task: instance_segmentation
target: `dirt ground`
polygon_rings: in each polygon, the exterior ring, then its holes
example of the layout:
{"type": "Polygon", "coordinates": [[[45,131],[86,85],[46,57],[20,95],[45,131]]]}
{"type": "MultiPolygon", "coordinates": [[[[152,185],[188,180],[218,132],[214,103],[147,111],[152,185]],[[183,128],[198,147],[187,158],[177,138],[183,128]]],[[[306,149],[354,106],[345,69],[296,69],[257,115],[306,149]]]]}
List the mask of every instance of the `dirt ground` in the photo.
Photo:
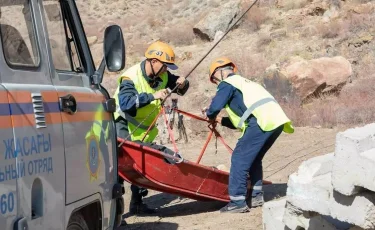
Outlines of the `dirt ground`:
{"type": "MultiPolygon", "coordinates": [[[[222,214],[218,211],[226,203],[213,201],[211,202],[200,202],[182,197],[150,190],[148,196],[143,199],[149,206],[158,209],[157,215],[151,216],[130,216],[128,212],[128,207],[130,196],[130,189],[128,184],[126,184],[125,203],[125,210],[124,217],[128,225],[117,230],[137,229],[148,230],[169,230],[182,229],[186,230],[217,229],[235,230],[244,229],[262,229],[262,208],[256,208],[245,214],[222,214]]],[[[271,180],[274,184],[264,186],[266,202],[271,200],[280,198],[285,196],[287,187],[288,176],[296,171],[301,162],[310,158],[332,152],[334,151],[335,137],[338,132],[344,129],[300,128],[296,128],[295,134],[290,135],[283,133],[274,145],[266,155],[263,161],[264,175],[264,179],[271,180]]],[[[201,163],[205,165],[216,166],[220,164],[225,164],[229,169],[230,165],[230,155],[224,147],[218,141],[218,150],[216,155],[213,140],[202,159],[201,163]]],[[[191,141],[187,144],[179,144],[179,148],[181,152],[186,159],[193,160],[197,159],[200,150],[203,144],[204,139],[200,142],[196,141],[191,141]]],[[[226,138],[229,145],[233,148],[236,142],[236,138],[230,139],[226,138]]]]}

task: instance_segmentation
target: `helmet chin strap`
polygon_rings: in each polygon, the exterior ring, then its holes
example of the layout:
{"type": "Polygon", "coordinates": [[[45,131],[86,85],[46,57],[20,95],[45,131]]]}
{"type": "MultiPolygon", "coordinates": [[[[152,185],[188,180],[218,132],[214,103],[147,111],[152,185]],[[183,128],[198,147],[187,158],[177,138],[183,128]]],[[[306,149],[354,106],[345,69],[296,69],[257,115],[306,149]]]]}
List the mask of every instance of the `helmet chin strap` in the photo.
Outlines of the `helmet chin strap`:
{"type": "Polygon", "coordinates": [[[223,70],[232,70],[233,72],[233,67],[229,66],[221,68],[220,69],[221,81],[225,80],[224,79],[223,70]]]}
{"type": "Polygon", "coordinates": [[[149,61],[151,68],[152,72],[152,76],[150,77],[149,75],[150,79],[151,77],[154,81],[155,79],[160,73],[163,67],[162,66],[156,74],[155,71],[153,67],[153,63],[152,65],[151,60],[149,60],[149,61]]]}

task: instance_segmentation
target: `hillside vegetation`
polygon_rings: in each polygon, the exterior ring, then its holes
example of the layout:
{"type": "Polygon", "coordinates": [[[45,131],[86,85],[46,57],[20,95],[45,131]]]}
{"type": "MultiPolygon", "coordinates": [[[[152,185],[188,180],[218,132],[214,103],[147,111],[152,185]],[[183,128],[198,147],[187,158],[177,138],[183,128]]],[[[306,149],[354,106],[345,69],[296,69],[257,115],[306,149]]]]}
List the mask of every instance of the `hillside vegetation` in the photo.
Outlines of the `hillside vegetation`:
{"type": "MultiPolygon", "coordinates": [[[[190,76],[191,87],[187,95],[179,99],[179,108],[197,113],[202,106],[208,104],[215,91],[215,85],[210,84],[207,77],[209,63],[218,56],[225,55],[234,60],[243,76],[263,84],[276,96],[296,126],[321,126],[325,127],[358,125],[375,121],[375,39],[375,1],[357,0],[314,0],[269,0],[258,2],[234,30],[230,32],[214,50],[190,76]],[[347,80],[334,90],[313,91],[308,100],[303,100],[298,94],[297,85],[288,78],[280,74],[292,64],[302,60],[307,61],[327,57],[332,58],[340,55],[350,63],[351,73],[347,80]]],[[[202,1],[192,0],[129,1],[111,0],[77,0],[96,63],[99,63],[102,50],[103,33],[106,25],[117,24],[122,27],[126,44],[126,68],[143,59],[143,53],[150,43],[157,40],[169,42],[175,49],[178,64],[180,68],[176,73],[185,75],[210,48],[215,42],[200,38],[193,31],[194,26],[212,11],[216,10],[217,14],[224,13],[221,7],[229,1],[215,0],[202,1]]],[[[107,74],[104,84],[112,93],[116,89],[115,74],[107,74]]],[[[253,2],[248,0],[242,0],[240,4],[242,12],[253,2]]],[[[233,0],[233,5],[239,2],[233,0]]]]}

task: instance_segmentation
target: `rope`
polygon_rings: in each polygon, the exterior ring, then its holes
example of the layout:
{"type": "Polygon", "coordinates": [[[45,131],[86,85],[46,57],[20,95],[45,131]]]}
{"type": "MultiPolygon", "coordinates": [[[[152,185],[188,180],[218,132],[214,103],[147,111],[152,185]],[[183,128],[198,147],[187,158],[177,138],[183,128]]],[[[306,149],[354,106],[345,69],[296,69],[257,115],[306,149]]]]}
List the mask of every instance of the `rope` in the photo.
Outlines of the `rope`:
{"type": "Polygon", "coordinates": [[[188,144],[188,139],[185,126],[184,127],[183,119],[183,115],[180,115],[180,113],[178,113],[178,127],[177,127],[179,131],[179,139],[185,138],[184,139],[186,144],[187,142],[188,144]]]}
{"type": "Polygon", "coordinates": [[[164,119],[167,126],[167,128],[168,132],[173,144],[175,152],[176,152],[177,154],[178,150],[174,137],[173,132],[170,127],[168,123],[167,117],[165,112],[164,108],[162,108],[164,119]]]}
{"type": "MultiPolygon", "coordinates": [[[[198,62],[191,70],[186,76],[185,79],[187,79],[191,74],[198,66],[211,52],[219,43],[235,26],[245,15],[255,4],[259,0],[255,0],[249,7],[239,18],[224,34],[212,47],[198,62]]],[[[155,112],[158,107],[156,106],[149,115],[148,115],[141,121],[139,125],[138,124],[132,132],[129,132],[128,136],[117,146],[120,147],[124,144],[125,140],[129,139],[129,138],[151,115],[152,114],[155,112]]],[[[171,94],[177,90],[180,85],[178,83],[167,95],[161,102],[161,106],[163,106],[165,102],[171,94]]],[[[155,123],[157,118],[156,117],[153,123],[154,124],[155,123]]],[[[152,126],[153,125],[149,126],[152,127],[152,126]]],[[[144,137],[143,140],[145,137],[144,135],[144,137]]]]}
{"type": "MultiPolygon", "coordinates": [[[[283,156],[284,159],[288,158],[292,156],[294,156],[298,153],[305,150],[310,149],[312,146],[317,145],[323,142],[326,139],[323,139],[315,143],[311,146],[305,147],[294,152],[286,156],[283,156]]],[[[280,161],[278,160],[276,160],[272,162],[265,167],[265,169],[267,169],[272,165],[280,161]]],[[[268,170],[271,171],[275,171],[273,170],[268,170]]],[[[265,172],[267,172],[266,170],[265,172]]]]}
{"type": "Polygon", "coordinates": [[[276,174],[284,169],[289,165],[294,162],[298,159],[302,158],[311,154],[320,150],[324,149],[328,147],[334,146],[336,144],[332,144],[325,146],[321,148],[308,153],[298,157],[289,162],[283,166],[277,169],[265,171],[263,172],[271,172],[277,170],[276,172],[272,173],[272,174],[267,176],[265,179],[267,179],[276,174]]]}
{"type": "Polygon", "coordinates": [[[218,141],[217,143],[218,138],[216,135],[215,138],[216,136],[215,141],[215,155],[217,155],[218,149],[218,144],[217,146],[218,141]]]}

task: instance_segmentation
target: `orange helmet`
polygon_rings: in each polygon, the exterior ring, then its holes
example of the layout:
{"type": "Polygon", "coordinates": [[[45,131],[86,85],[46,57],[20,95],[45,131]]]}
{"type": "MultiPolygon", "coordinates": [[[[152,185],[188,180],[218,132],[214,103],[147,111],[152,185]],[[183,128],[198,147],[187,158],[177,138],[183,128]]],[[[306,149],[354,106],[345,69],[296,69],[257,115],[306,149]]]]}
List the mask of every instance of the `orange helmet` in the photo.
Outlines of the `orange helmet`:
{"type": "Polygon", "coordinates": [[[175,70],[178,68],[175,64],[175,54],[172,48],[172,47],[165,43],[160,41],[156,41],[149,46],[145,53],[145,57],[148,59],[157,59],[165,64],[166,64],[169,69],[175,70]]]}
{"type": "Polygon", "coordinates": [[[236,72],[237,72],[237,68],[236,66],[229,58],[225,57],[221,57],[216,59],[211,63],[209,71],[209,76],[211,83],[212,81],[212,76],[217,68],[231,64],[233,67],[233,71],[236,72]]]}

